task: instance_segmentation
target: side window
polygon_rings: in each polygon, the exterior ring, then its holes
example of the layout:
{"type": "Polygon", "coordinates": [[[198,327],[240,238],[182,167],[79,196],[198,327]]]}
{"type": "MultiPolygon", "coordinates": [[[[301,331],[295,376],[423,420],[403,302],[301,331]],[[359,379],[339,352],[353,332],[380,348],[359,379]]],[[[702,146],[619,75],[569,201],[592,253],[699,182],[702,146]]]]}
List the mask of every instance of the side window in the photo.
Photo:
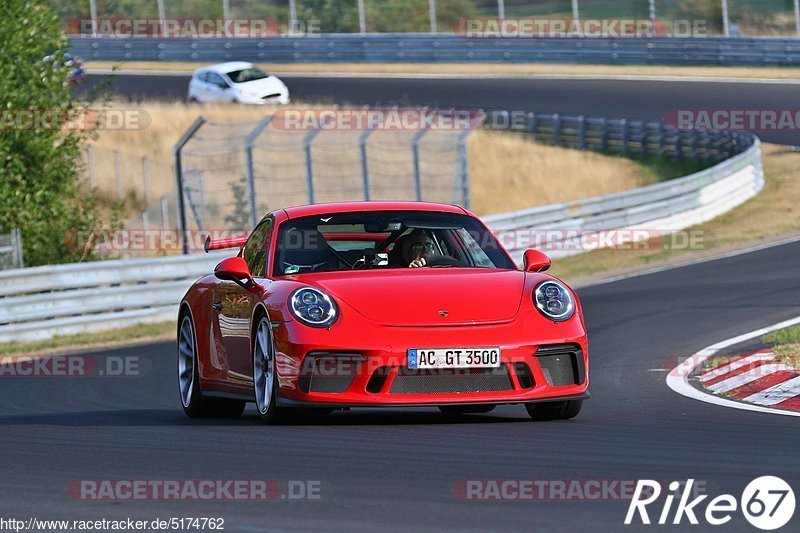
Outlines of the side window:
{"type": "Polygon", "coordinates": [[[254,230],[248,239],[243,251],[243,256],[253,276],[258,277],[264,277],[268,254],[268,249],[273,226],[272,219],[267,219],[254,230]]]}
{"type": "Polygon", "coordinates": [[[493,267],[494,264],[481,247],[475,240],[472,234],[464,228],[459,228],[456,232],[462,243],[468,256],[470,257],[471,261],[465,258],[467,261],[476,266],[485,267],[493,267]]]}
{"type": "Polygon", "coordinates": [[[207,75],[207,81],[212,84],[216,85],[220,87],[228,87],[227,82],[218,74],[210,71],[207,75]]]}

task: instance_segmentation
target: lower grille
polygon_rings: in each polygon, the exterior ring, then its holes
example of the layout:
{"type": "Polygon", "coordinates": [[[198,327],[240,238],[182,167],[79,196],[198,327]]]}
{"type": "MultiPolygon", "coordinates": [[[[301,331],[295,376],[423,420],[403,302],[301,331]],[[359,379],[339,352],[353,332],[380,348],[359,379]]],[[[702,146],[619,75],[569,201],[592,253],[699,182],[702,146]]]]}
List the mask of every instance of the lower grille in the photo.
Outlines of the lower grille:
{"type": "Polygon", "coordinates": [[[311,353],[304,360],[299,383],[302,392],[339,393],[346,391],[359,371],[362,360],[361,356],[356,354],[311,353]]]}
{"type": "Polygon", "coordinates": [[[548,383],[553,386],[562,386],[580,384],[584,382],[585,378],[583,355],[582,351],[578,345],[566,344],[568,345],[556,345],[542,346],[537,350],[536,357],[548,383]]]}
{"type": "Polygon", "coordinates": [[[406,368],[399,368],[390,388],[390,394],[429,394],[438,393],[442,394],[504,391],[512,388],[507,367],[504,364],[497,368],[483,369],[460,369],[414,370],[406,368]]]}

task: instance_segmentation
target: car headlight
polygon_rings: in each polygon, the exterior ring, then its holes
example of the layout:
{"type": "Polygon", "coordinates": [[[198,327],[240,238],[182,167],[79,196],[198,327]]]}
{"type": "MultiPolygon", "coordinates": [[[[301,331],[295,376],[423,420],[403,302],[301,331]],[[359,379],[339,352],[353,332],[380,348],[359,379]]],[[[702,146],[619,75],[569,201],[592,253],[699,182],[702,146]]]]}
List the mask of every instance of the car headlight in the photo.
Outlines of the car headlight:
{"type": "Polygon", "coordinates": [[[289,299],[291,311],[294,317],[304,324],[314,327],[327,327],[333,324],[336,320],[338,316],[338,309],[332,298],[321,290],[306,287],[295,290],[291,295],[289,299]]]}
{"type": "Polygon", "coordinates": [[[543,282],[536,286],[533,297],[535,305],[544,316],[555,321],[561,321],[569,319],[573,315],[575,307],[573,296],[569,290],[561,283],[550,280],[543,282]]]}

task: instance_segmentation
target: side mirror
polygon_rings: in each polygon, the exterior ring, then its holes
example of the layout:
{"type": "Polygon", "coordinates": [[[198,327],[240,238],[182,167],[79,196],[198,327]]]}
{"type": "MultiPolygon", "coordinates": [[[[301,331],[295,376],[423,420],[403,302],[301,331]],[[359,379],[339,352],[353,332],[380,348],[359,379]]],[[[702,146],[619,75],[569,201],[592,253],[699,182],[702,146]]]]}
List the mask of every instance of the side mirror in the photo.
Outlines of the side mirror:
{"type": "Polygon", "coordinates": [[[548,255],[536,249],[529,249],[524,252],[523,263],[525,272],[542,272],[548,270],[551,265],[551,261],[548,255]]]}
{"type": "Polygon", "coordinates": [[[214,273],[217,278],[224,280],[233,281],[245,288],[251,286],[255,283],[250,272],[246,262],[243,258],[236,256],[224,260],[215,267],[214,273]]]}

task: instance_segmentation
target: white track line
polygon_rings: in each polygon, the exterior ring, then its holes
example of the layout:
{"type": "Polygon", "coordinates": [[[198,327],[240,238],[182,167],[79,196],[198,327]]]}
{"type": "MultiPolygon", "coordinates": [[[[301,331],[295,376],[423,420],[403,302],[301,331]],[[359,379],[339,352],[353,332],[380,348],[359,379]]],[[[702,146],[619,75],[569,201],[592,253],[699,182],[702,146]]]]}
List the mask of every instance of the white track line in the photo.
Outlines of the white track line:
{"type": "Polygon", "coordinates": [[[773,386],[750,396],[746,397],[743,401],[751,402],[767,406],[775,405],[789,399],[800,395],[800,375],[773,386]]]}
{"type": "Polygon", "coordinates": [[[707,387],[708,390],[715,393],[724,393],[748,384],[761,378],[777,372],[790,370],[786,365],[780,364],[766,364],[757,367],[707,387]]]}
{"type": "Polygon", "coordinates": [[[715,343],[699,351],[688,360],[675,367],[667,376],[666,383],[672,390],[686,397],[721,406],[750,411],[800,417],[800,412],[795,412],[739,402],[713,395],[698,389],[689,384],[688,379],[694,369],[719,351],[730,346],[761,336],[776,330],[800,324],[800,316],[770,326],[715,343]]]}
{"type": "Polygon", "coordinates": [[[770,353],[757,353],[737,360],[700,375],[699,381],[706,382],[729,373],[740,368],[759,361],[765,361],[774,359],[774,354],[770,353]]]}

